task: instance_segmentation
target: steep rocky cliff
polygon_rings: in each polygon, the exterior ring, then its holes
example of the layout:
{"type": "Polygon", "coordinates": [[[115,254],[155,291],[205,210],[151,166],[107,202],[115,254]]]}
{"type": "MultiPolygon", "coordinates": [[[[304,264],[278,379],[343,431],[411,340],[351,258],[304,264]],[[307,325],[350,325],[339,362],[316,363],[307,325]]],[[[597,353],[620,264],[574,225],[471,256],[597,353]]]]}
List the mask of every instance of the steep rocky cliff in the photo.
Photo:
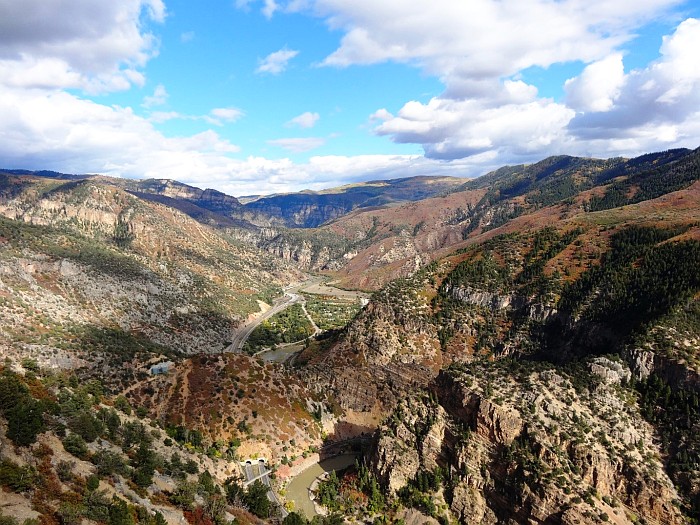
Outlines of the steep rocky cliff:
{"type": "MultiPolygon", "coordinates": [[[[700,354],[699,276],[700,244],[698,183],[688,189],[626,209],[605,211],[591,217],[584,212],[551,228],[537,222],[521,232],[496,232],[467,248],[427,266],[408,278],[395,280],[373,296],[370,303],[327,351],[310,357],[307,370],[320,390],[332,390],[345,410],[374,417],[387,414],[408,394],[429,386],[443,411],[486,443],[467,441],[477,459],[464,479],[434,497],[434,506],[451,497],[451,511],[466,522],[523,523],[592,523],[606,515],[620,523],[633,521],[632,515],[644,515],[649,522],[678,524],[680,514],[698,517],[700,449],[698,409],[700,354]],[[440,370],[450,365],[470,371],[469,390],[447,387],[440,370]],[[647,220],[649,209],[667,210],[662,222],[647,220]],[[629,507],[629,517],[610,502],[629,507]],[[670,202],[686,202],[686,207],[668,208],[670,202]],[[548,400],[539,409],[533,403],[542,396],[548,400]],[[614,360],[591,357],[614,353],[614,360]],[[576,416],[563,415],[574,405],[576,416]]],[[[460,432],[409,428],[444,417],[412,404],[389,418],[409,425],[390,436],[383,434],[374,470],[385,485],[408,502],[418,502],[423,496],[410,496],[436,465],[445,470],[459,453],[454,436],[460,432]],[[418,475],[420,479],[401,492],[401,487],[418,475]]]]}
{"type": "Polygon", "coordinates": [[[623,385],[630,372],[618,363],[604,359],[566,372],[550,365],[511,362],[503,365],[482,362],[459,366],[440,373],[428,393],[403,400],[380,429],[378,443],[373,455],[372,467],[383,485],[395,495],[427,473],[439,472],[441,487],[435,491],[427,490],[427,497],[448,501],[449,510],[440,515],[471,524],[520,523],[553,523],[569,524],[608,521],[615,523],[635,523],[641,518],[648,523],[669,524],[684,522],[674,501],[678,496],[661,463],[661,452],[654,442],[652,428],[643,421],[634,402],[634,391],[623,385]]]}

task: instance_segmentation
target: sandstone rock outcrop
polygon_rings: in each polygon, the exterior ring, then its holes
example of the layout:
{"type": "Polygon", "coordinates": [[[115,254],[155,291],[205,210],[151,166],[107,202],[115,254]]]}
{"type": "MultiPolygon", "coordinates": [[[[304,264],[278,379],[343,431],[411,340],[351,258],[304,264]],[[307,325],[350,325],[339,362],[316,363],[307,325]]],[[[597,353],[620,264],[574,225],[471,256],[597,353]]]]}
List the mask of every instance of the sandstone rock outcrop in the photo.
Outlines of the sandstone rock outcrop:
{"type": "Polygon", "coordinates": [[[626,406],[616,392],[618,383],[607,373],[614,370],[624,378],[630,370],[599,359],[592,372],[601,375],[596,366],[605,369],[604,381],[582,392],[575,389],[568,374],[551,369],[487,366],[477,363],[441,372],[430,388],[430,392],[403,400],[381,428],[372,464],[378,479],[391,493],[397,493],[421,473],[442,469],[451,494],[450,515],[462,523],[494,524],[499,523],[591,523],[605,516],[617,523],[630,523],[633,515],[643,517],[648,523],[681,524],[683,519],[674,503],[677,493],[661,465],[649,429],[632,407],[626,406]],[[634,444],[629,443],[623,436],[633,436],[634,444]]]}

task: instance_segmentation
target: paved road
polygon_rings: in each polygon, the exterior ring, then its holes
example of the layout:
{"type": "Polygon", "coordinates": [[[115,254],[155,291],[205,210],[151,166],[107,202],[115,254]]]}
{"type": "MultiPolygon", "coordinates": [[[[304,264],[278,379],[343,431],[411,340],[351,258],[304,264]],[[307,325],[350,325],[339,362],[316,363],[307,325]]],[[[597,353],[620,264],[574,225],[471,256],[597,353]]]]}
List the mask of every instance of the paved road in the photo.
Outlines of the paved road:
{"type": "MultiPolygon", "coordinates": [[[[321,293],[325,295],[336,295],[342,298],[364,296],[360,293],[341,290],[323,284],[323,279],[319,277],[314,277],[287,289],[284,296],[276,301],[270,310],[239,327],[232,333],[232,343],[222,351],[229,352],[241,353],[244,345],[251,334],[261,323],[295,303],[305,304],[304,298],[301,294],[302,291],[312,293],[321,293]]],[[[304,312],[314,328],[314,335],[318,335],[321,331],[313,321],[304,306],[304,312]]],[[[297,343],[289,343],[292,345],[297,343]]]]}
{"type": "Polygon", "coordinates": [[[287,291],[285,295],[272,306],[268,311],[243,325],[234,332],[232,338],[232,343],[223,352],[233,352],[238,353],[242,352],[243,347],[248,338],[258,325],[267,319],[282,311],[294,303],[301,301],[302,297],[293,291],[287,291]]]}
{"type": "Polygon", "coordinates": [[[288,513],[272,488],[269,476],[270,471],[263,461],[247,460],[243,466],[243,468],[246,479],[242,486],[246,487],[258,480],[260,481],[268,488],[267,495],[268,500],[275,504],[279,509],[282,518],[286,517],[288,513]]]}

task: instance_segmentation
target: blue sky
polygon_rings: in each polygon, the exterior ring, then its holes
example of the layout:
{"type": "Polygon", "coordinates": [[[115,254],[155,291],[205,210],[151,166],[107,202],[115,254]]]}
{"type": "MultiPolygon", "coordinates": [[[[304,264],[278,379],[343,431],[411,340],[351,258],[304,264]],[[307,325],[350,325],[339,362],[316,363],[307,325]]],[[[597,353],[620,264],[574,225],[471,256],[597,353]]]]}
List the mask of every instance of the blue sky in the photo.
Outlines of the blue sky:
{"type": "Polygon", "coordinates": [[[316,189],[355,181],[415,175],[477,176],[500,165],[533,162],[552,154],[627,156],[674,147],[700,147],[700,64],[695,50],[700,48],[700,2],[676,0],[603,1],[599,0],[434,0],[427,4],[410,0],[237,0],[204,3],[181,0],[24,0],[0,0],[0,166],[145,178],[171,178],[237,195],[316,189]]]}

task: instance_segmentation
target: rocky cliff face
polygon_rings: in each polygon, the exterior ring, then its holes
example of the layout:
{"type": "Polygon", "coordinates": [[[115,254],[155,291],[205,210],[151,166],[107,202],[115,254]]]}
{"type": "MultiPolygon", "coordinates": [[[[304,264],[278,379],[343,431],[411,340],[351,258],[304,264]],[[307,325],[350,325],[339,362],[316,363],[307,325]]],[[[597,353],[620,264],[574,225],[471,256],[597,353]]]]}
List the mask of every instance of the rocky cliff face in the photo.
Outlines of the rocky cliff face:
{"type": "Polygon", "coordinates": [[[238,209],[243,205],[234,197],[213,189],[202,189],[190,186],[168,179],[151,179],[140,181],[128,181],[124,180],[116,181],[110,178],[110,182],[117,182],[124,186],[131,191],[136,191],[149,194],[159,195],[173,199],[189,201],[205,209],[230,216],[232,212],[238,209]]]}
{"type": "Polygon", "coordinates": [[[315,357],[305,371],[319,388],[332,390],[343,409],[370,413],[378,411],[385,414],[404,393],[427,384],[443,364],[436,328],[428,316],[430,308],[426,297],[417,295],[417,286],[427,278],[424,274],[418,274],[410,279],[394,282],[381,292],[377,293],[359,315],[346,329],[341,340],[328,353],[315,357]]]}
{"type": "Polygon", "coordinates": [[[641,517],[649,523],[682,523],[683,519],[674,503],[677,494],[664,470],[649,426],[643,423],[635,407],[626,401],[631,392],[619,386],[618,373],[629,374],[629,370],[609,360],[598,360],[593,367],[578,370],[576,377],[555,368],[522,364],[501,367],[478,363],[441,372],[428,393],[403,400],[381,428],[372,461],[374,471],[383,485],[394,494],[415,481],[421,473],[441,471],[443,489],[426,495],[437,499],[443,491],[449,506],[448,517],[463,523],[590,523],[609,520],[615,523],[632,523],[641,517]],[[598,377],[587,388],[575,387],[582,377],[598,377]]]}

